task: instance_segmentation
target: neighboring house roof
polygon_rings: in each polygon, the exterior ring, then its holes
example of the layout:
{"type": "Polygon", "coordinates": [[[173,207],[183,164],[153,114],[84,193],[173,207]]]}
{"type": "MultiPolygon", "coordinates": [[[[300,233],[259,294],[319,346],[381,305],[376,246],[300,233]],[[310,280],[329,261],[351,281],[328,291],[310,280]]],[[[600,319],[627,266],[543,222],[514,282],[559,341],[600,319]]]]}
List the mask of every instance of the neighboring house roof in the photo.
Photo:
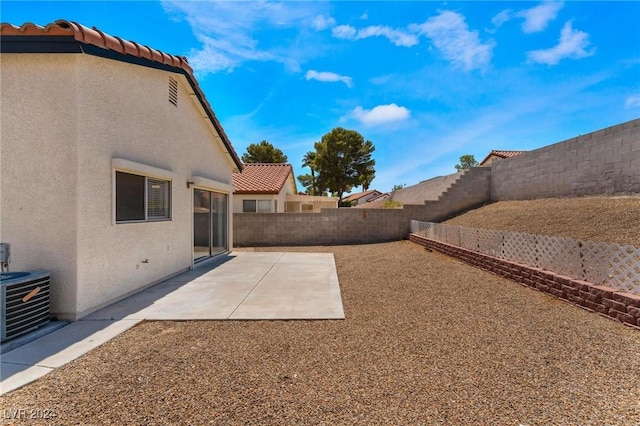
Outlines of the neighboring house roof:
{"type": "Polygon", "coordinates": [[[363,192],[352,194],[351,194],[342,200],[346,202],[354,201],[372,194],[378,195],[381,193],[377,190],[369,190],[363,192]]]}
{"type": "Polygon", "coordinates": [[[389,197],[390,195],[390,193],[386,192],[388,193],[380,193],[380,194],[373,197],[368,200],[368,202],[372,202],[382,198],[385,197],[389,197]]]}
{"type": "Polygon", "coordinates": [[[493,156],[505,159],[503,158],[509,158],[517,156],[522,154],[526,152],[527,151],[516,151],[496,150],[492,150],[479,164],[479,166],[482,166],[487,160],[493,156]]]}
{"type": "Polygon", "coordinates": [[[26,23],[19,27],[6,23],[0,23],[0,33],[3,53],[85,53],[117,60],[125,60],[132,63],[145,66],[151,66],[155,68],[183,74],[189,82],[213,126],[220,136],[224,146],[238,169],[242,170],[243,165],[202,91],[186,58],[168,54],[158,50],[143,45],[106,34],[95,27],[89,28],[75,22],[63,20],[58,20],[43,27],[30,23],[26,23]],[[25,46],[25,42],[33,42],[32,37],[39,37],[38,41],[42,42],[40,47],[25,46]]]}
{"type": "Polygon", "coordinates": [[[289,177],[293,175],[293,169],[290,164],[278,163],[249,163],[244,165],[242,172],[234,173],[233,178],[234,193],[239,194],[279,194],[289,177]]]}

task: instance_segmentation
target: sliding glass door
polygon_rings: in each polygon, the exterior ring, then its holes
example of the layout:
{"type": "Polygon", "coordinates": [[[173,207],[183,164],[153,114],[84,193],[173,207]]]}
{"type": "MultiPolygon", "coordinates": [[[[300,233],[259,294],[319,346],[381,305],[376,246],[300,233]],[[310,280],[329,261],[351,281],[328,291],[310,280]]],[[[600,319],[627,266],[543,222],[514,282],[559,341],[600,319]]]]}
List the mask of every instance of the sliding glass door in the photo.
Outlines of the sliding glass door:
{"type": "Polygon", "coordinates": [[[199,260],[228,250],[227,232],[228,214],[227,215],[228,203],[228,195],[220,193],[199,189],[194,189],[194,259],[199,260]]]}

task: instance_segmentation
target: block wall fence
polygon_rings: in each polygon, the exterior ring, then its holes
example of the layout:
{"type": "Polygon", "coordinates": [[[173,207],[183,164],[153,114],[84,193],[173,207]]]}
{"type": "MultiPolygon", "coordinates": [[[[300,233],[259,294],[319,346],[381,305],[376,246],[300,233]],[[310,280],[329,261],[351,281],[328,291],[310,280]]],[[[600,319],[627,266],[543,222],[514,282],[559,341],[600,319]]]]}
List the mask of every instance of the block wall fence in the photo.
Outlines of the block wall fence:
{"type": "Polygon", "coordinates": [[[519,156],[495,162],[491,167],[491,201],[527,199],[624,193],[640,193],[640,118],[628,122],[583,135],[525,153],[519,156]]]}
{"type": "Polygon", "coordinates": [[[410,240],[428,249],[437,251],[461,260],[471,265],[517,282],[531,288],[551,295],[592,312],[598,313],[631,326],[640,328],[640,296],[626,293],[608,287],[594,285],[588,282],[574,279],[541,269],[509,261],[429,239],[411,233],[410,240]]]}
{"type": "Polygon", "coordinates": [[[452,185],[438,197],[424,195],[424,204],[405,204],[402,209],[362,209],[358,208],[324,209],[319,213],[234,213],[234,247],[252,246],[356,244],[390,241],[406,238],[410,230],[410,220],[440,222],[459,213],[494,201],[623,193],[640,193],[640,118],[625,123],[600,130],[493,163],[491,167],[474,168],[459,175],[452,185]]]}

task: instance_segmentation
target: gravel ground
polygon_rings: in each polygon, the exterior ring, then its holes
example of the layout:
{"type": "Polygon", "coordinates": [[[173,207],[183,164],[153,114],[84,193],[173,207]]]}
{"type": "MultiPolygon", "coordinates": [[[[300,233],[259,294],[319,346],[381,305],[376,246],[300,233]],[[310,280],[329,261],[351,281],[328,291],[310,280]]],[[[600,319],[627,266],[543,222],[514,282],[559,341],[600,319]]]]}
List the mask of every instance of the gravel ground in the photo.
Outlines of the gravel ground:
{"type": "Polygon", "coordinates": [[[171,424],[305,424],[580,425],[640,425],[640,332],[470,266],[406,241],[371,245],[264,249],[334,252],[347,319],[340,321],[231,321],[145,322],[34,383],[0,398],[0,406],[7,410],[52,410],[58,417],[51,424],[171,424]]]}
{"type": "Polygon", "coordinates": [[[629,244],[640,248],[640,194],[628,196],[606,196],[571,198],[558,198],[522,201],[508,201],[498,202],[456,217],[446,222],[453,225],[482,228],[525,232],[601,242],[616,243],[624,245],[629,244]]]}

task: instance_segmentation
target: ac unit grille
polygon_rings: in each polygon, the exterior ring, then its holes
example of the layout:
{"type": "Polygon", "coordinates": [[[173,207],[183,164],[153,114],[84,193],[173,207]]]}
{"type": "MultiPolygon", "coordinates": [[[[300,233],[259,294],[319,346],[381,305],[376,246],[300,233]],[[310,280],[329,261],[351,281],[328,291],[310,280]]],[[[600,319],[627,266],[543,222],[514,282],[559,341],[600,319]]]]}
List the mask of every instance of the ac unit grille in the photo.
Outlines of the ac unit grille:
{"type": "Polygon", "coordinates": [[[14,284],[10,283],[2,286],[2,330],[1,341],[8,340],[32,330],[40,326],[49,321],[50,315],[50,277],[47,275],[38,274],[33,280],[21,281],[14,284]],[[26,301],[22,300],[37,288],[41,288],[38,292],[26,301]]]}

